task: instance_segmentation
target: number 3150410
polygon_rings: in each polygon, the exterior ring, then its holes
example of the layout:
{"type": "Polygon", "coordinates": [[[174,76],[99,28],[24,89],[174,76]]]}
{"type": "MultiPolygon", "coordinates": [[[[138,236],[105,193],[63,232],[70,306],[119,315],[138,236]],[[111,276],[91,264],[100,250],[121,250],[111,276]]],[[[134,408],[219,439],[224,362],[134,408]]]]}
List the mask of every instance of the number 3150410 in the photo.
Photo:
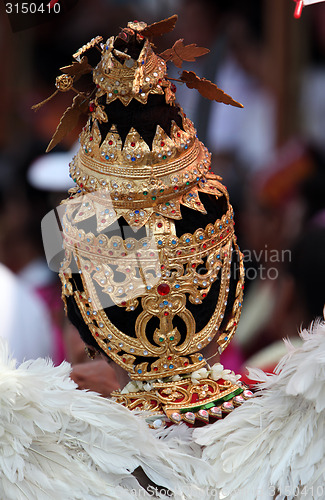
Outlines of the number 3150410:
{"type": "Polygon", "coordinates": [[[57,2],[52,5],[50,3],[46,4],[42,3],[38,5],[33,2],[30,3],[25,2],[21,3],[6,3],[6,14],[24,14],[47,13],[59,13],[61,8],[60,3],[57,2]]]}

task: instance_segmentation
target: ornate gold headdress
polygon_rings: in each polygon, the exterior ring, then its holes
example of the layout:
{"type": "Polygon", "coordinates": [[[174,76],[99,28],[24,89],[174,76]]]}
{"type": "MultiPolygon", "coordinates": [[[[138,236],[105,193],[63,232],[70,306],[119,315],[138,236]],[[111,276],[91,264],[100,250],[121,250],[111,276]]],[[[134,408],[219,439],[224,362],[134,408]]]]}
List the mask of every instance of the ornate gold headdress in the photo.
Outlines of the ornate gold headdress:
{"type": "MultiPolygon", "coordinates": [[[[130,408],[150,410],[152,414],[164,414],[172,421],[178,423],[183,420],[193,424],[196,419],[218,418],[251,395],[242,384],[215,369],[204,372],[206,363],[202,350],[214,340],[217,352],[222,352],[234,334],[241,310],[244,274],[241,255],[236,243],[233,214],[227,191],[219,177],[210,171],[210,154],[197,137],[193,124],[175,102],[175,89],[166,72],[166,60],[171,59],[179,66],[183,60],[192,60],[208,51],[194,45],[184,46],[182,40],[159,56],[153,50],[150,38],[173,29],[177,16],[165,20],[148,27],[143,23],[134,22],[103,44],[101,36],[96,38],[75,53],[76,62],[62,70],[78,94],[62,118],[50,146],[54,145],[75,121],[78,113],[88,107],[88,121],[80,136],[80,149],[70,165],[70,174],[78,186],[70,191],[70,198],[66,201],[62,224],[65,257],[60,270],[64,299],[75,303],[93,339],[104,352],[127,371],[134,382],[122,391],[114,394],[115,399],[130,408]],[[92,69],[84,53],[97,47],[101,53],[101,59],[92,70],[94,86],[87,94],[75,89],[76,81],[92,69]],[[123,229],[122,219],[128,224],[123,229]],[[186,222],[192,218],[192,227],[186,222]],[[203,377],[197,378],[198,369],[203,377]]],[[[206,97],[237,106],[242,106],[210,82],[199,78],[193,73],[183,71],[180,80],[206,97]]]]}

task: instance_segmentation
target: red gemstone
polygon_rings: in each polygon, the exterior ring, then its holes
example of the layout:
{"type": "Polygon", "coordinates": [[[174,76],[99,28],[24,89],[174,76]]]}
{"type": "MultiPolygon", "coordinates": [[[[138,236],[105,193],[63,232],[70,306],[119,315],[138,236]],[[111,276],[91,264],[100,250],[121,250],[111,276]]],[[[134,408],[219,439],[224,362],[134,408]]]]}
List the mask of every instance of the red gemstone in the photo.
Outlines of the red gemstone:
{"type": "Polygon", "coordinates": [[[134,147],[135,147],[135,142],[131,142],[131,146],[134,147]]]}
{"type": "Polygon", "coordinates": [[[182,136],[181,135],[178,131],[177,136],[178,137],[182,136]]]}
{"type": "Polygon", "coordinates": [[[184,364],[185,367],[189,365],[188,364],[190,363],[186,362],[184,364]]]}
{"type": "Polygon", "coordinates": [[[163,225],[160,221],[157,225],[158,228],[161,228],[163,225]]]}
{"type": "Polygon", "coordinates": [[[162,148],[165,144],[162,140],[161,145],[162,148]]]}
{"type": "Polygon", "coordinates": [[[207,245],[205,244],[203,244],[203,248],[206,249],[207,245]]]}
{"type": "Polygon", "coordinates": [[[165,311],[164,314],[166,316],[170,315],[169,314],[168,311],[165,311]]]}
{"type": "Polygon", "coordinates": [[[124,302],[123,300],[121,303],[122,306],[125,306],[126,304],[125,300],[124,302]]]}
{"type": "Polygon", "coordinates": [[[168,356],[167,359],[170,360],[173,358],[170,356],[168,356]]]}
{"type": "Polygon", "coordinates": [[[192,268],[196,268],[196,264],[194,262],[191,266],[192,268]]]}
{"type": "Polygon", "coordinates": [[[89,111],[92,112],[93,112],[95,108],[93,104],[90,104],[89,107],[89,111]]]}
{"type": "Polygon", "coordinates": [[[157,291],[159,295],[163,296],[167,295],[170,291],[170,286],[166,283],[162,283],[157,287],[157,291]]]}
{"type": "Polygon", "coordinates": [[[161,265],[161,270],[164,270],[165,268],[165,266],[163,265],[161,265]]]}
{"type": "Polygon", "coordinates": [[[204,299],[206,297],[206,293],[203,293],[202,296],[204,299]]]}
{"type": "Polygon", "coordinates": [[[93,139],[92,135],[90,138],[89,136],[89,140],[92,141],[93,139]]]}
{"type": "Polygon", "coordinates": [[[126,358],[122,358],[123,363],[127,362],[126,361],[126,358]]]}
{"type": "Polygon", "coordinates": [[[158,368],[156,367],[154,367],[154,371],[158,371],[158,368]]]}
{"type": "Polygon", "coordinates": [[[114,144],[113,143],[113,141],[111,140],[107,143],[110,145],[114,144]]]}

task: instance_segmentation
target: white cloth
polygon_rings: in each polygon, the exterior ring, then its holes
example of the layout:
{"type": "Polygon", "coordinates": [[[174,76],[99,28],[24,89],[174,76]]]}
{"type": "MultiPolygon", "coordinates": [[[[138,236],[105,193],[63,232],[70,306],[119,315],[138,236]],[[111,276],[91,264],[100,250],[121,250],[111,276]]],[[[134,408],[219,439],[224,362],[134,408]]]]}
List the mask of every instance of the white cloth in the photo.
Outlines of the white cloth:
{"type": "Polygon", "coordinates": [[[18,362],[22,362],[25,359],[35,359],[39,357],[43,357],[52,356],[54,351],[54,337],[52,331],[52,327],[48,311],[40,298],[16,276],[3,265],[0,262],[0,336],[6,339],[9,344],[10,350],[18,362]]]}

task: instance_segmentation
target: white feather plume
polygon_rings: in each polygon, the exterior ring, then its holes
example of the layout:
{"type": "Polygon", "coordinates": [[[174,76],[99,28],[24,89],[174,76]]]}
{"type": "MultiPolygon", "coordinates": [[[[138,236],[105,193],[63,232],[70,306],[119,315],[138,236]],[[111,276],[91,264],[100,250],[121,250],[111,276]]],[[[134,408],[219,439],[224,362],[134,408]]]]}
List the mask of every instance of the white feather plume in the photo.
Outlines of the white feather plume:
{"type": "Polygon", "coordinates": [[[192,481],[197,485],[192,491],[200,496],[202,487],[213,482],[213,470],[198,458],[187,455],[185,449],[170,446],[162,439],[158,439],[143,419],[118,404],[86,391],[78,391],[69,376],[72,367],[66,362],[55,368],[49,361],[40,359],[23,363],[17,369],[14,361],[9,357],[6,345],[0,339],[0,498],[8,500],[53,500],[134,499],[136,495],[146,498],[153,497],[144,490],[132,475],[134,469],[141,467],[147,476],[156,484],[175,492],[175,498],[193,498],[183,493],[192,481]]]}
{"type": "Polygon", "coordinates": [[[314,323],[310,331],[304,331],[300,334],[304,342],[300,348],[290,347],[286,356],[281,360],[274,374],[268,375],[259,370],[250,369],[250,378],[260,381],[258,396],[247,402],[220,422],[194,431],[194,440],[204,448],[202,458],[215,467],[216,483],[222,492],[220,497],[233,500],[278,499],[298,499],[306,500],[325,498],[325,442],[324,438],[325,422],[325,323],[319,321],[314,323]]]}
{"type": "Polygon", "coordinates": [[[170,493],[164,495],[169,488],[173,493],[173,498],[185,500],[204,499],[250,500],[293,499],[307,500],[325,498],[325,445],[323,436],[325,429],[325,324],[317,321],[310,332],[302,331],[303,345],[296,349],[289,345],[288,353],[279,364],[275,374],[269,375],[257,370],[251,370],[251,376],[260,382],[258,396],[246,402],[223,420],[194,430],[182,425],[158,430],[150,429],[144,418],[115,403],[90,392],[77,390],[69,376],[71,368],[67,362],[55,368],[50,361],[40,360],[25,362],[17,368],[15,362],[9,357],[6,345],[0,339],[0,498],[7,500],[76,500],[152,498],[156,490],[144,491],[132,472],[140,466],[149,479],[164,489],[156,495],[161,498],[170,498],[170,493]]]}

